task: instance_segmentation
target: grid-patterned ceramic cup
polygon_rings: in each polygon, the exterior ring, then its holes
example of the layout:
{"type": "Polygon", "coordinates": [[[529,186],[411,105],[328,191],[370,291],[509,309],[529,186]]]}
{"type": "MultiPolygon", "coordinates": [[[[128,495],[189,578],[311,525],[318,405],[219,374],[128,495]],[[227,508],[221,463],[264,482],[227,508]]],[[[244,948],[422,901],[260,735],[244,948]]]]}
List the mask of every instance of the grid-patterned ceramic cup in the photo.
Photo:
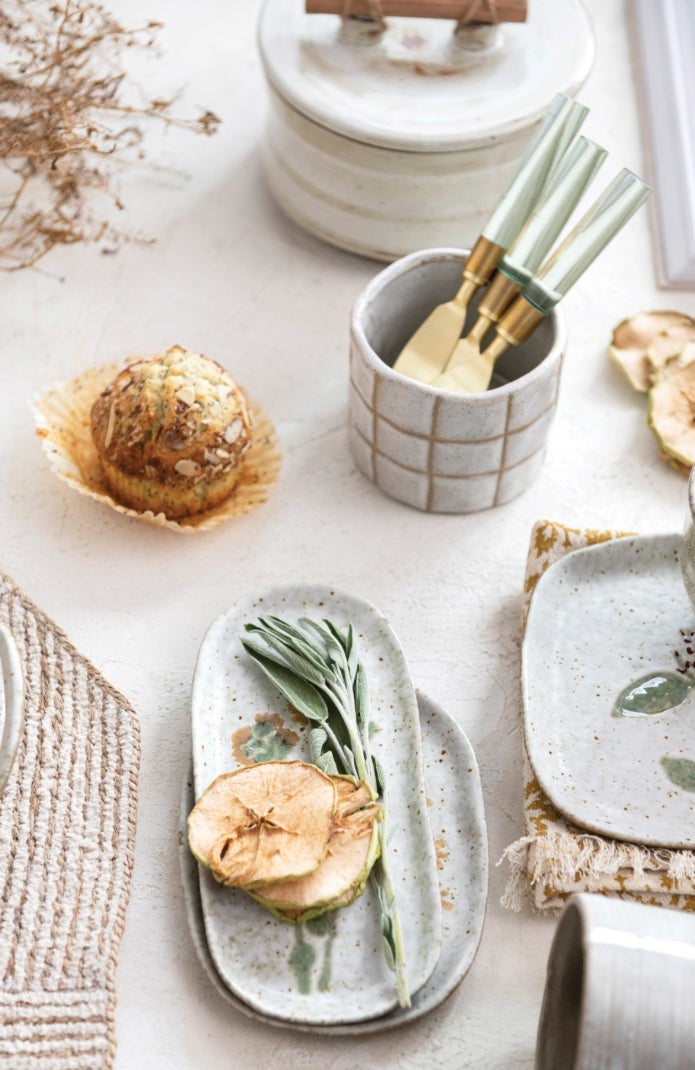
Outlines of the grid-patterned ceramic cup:
{"type": "MultiPolygon", "coordinates": [[[[460,287],[467,251],[455,249],[434,249],[407,255],[377,275],[356,302],[352,312],[350,366],[350,435],[352,452],[359,469],[385,493],[409,505],[431,512],[466,513],[506,503],[530,486],[542,464],[548,432],[554,416],[566,335],[559,314],[550,314],[527,342],[503,355],[497,363],[493,389],[477,394],[462,394],[431,387],[392,371],[391,364],[414,331],[436,305],[450,300],[460,287]]],[[[470,308],[467,329],[476,317],[470,308]]]]}

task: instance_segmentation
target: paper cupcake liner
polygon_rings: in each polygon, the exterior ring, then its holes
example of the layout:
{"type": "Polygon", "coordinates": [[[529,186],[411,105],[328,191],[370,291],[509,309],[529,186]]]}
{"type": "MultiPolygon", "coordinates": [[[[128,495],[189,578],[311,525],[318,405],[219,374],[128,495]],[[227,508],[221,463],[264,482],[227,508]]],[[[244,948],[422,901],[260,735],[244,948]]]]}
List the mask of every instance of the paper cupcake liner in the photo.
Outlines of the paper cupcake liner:
{"type": "Polygon", "coordinates": [[[98,368],[89,369],[69,382],[54,384],[44,393],[33,398],[31,404],[37,431],[50,464],[57,476],[79,492],[111,507],[120,513],[152,525],[188,534],[206,530],[231,519],[245,515],[265,502],[277,480],[281,464],[281,454],[277,433],[271,420],[260,406],[247,398],[254,425],[251,446],[244,456],[239,480],[231,496],[219,505],[197,515],[179,520],[168,519],[163,513],[136,510],[120,503],[113,497],[106,481],[90,431],[90,412],[96,397],[121,372],[122,364],[111,364],[98,368]]]}

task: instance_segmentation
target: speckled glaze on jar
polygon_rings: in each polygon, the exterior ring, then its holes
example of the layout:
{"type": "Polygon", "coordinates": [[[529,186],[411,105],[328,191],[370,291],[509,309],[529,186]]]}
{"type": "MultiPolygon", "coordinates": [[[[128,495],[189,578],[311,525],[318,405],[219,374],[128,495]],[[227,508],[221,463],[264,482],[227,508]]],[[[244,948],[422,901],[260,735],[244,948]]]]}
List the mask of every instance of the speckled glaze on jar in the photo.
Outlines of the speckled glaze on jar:
{"type": "Polygon", "coordinates": [[[692,1011],[692,994],[695,983],[695,918],[677,911],[597,895],[581,894],[572,897],[561,917],[551,949],[536,1052],[536,1070],[656,1070],[692,1070],[695,1047],[695,1016],[692,1011]]]}
{"type": "Polygon", "coordinates": [[[370,43],[357,43],[341,31],[341,20],[334,15],[305,15],[302,0],[267,0],[259,25],[259,46],[270,94],[270,109],[263,149],[264,168],[272,192],[286,213],[302,226],[332,244],[378,259],[391,260],[421,248],[447,244],[453,239],[471,245],[509,182],[535,127],[558,90],[574,95],[588,77],[594,58],[593,30],[581,0],[533,0],[527,22],[494,28],[495,40],[481,51],[466,50],[449,20],[390,18],[384,35],[371,33],[370,43]]]}
{"type": "MultiPolygon", "coordinates": [[[[416,508],[431,512],[468,513],[504,504],[523,492],[536,477],[542,465],[547,437],[555,412],[565,340],[564,324],[558,311],[549,316],[525,344],[507,352],[497,363],[493,388],[481,394],[462,394],[431,387],[395,372],[390,366],[411,334],[437,304],[449,300],[458,288],[467,251],[458,249],[435,249],[411,254],[377,274],[357,301],[352,311],[350,352],[349,421],[352,454],[360,471],[388,495],[416,508]]],[[[475,300],[469,310],[467,329],[474,319],[475,300]]]]}

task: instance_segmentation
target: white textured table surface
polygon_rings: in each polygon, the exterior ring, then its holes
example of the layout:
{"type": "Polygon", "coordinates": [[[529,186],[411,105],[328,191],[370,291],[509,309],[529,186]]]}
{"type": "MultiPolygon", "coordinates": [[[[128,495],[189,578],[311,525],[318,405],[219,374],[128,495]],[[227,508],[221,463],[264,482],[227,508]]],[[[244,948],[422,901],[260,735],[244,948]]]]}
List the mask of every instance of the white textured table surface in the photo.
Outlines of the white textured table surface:
{"type": "MultiPolygon", "coordinates": [[[[659,461],[640,397],[633,394],[604,356],[612,324],[639,308],[678,307],[695,314],[695,295],[667,294],[655,289],[646,212],[633,222],[565,301],[570,340],[557,418],[543,475],[527,494],[506,507],[472,516],[427,516],[387,499],[357,473],[348,452],[346,432],[347,324],[351,303],[379,266],[325,246],[290,224],[273,205],[260,177],[259,148],[265,105],[263,81],[254,46],[255,4],[114,1],[110,7],[133,22],[141,12],[166,22],[162,67],[168,89],[185,83],[183,104],[203,103],[219,113],[224,123],[212,141],[177,133],[151,141],[153,155],[189,171],[189,179],[140,169],[123,183],[129,223],[157,237],[157,243],[105,256],[88,247],[62,251],[44,265],[65,280],[27,271],[2,278],[1,568],[9,573],[132,702],[141,717],[143,742],[136,866],[118,973],[117,1070],[218,1067],[359,1070],[432,1067],[530,1070],[553,919],[504,911],[499,904],[507,873],[494,865],[506,845],[522,833],[520,702],[519,693],[520,597],[529,532],[535,518],[647,532],[681,529],[686,482],[659,461]],[[211,989],[194,956],[186,926],[177,863],[177,816],[182,779],[189,757],[189,692],[196,651],[209,621],[241,596],[282,580],[328,581],[371,598],[390,618],[405,647],[416,683],[455,715],[476,748],[485,790],[492,865],[487,919],[479,954],[465,982],[445,1005],[422,1022],[380,1038],[330,1041],[259,1026],[232,1012],[211,989]],[[219,359],[275,418],[286,454],[281,480],[269,504],[245,519],[191,539],[148,528],[78,496],[50,474],[25,403],[34,390],[92,364],[160,350],[179,342],[219,359]]],[[[611,167],[642,168],[633,75],[620,0],[589,0],[598,35],[597,63],[581,98],[593,109],[585,132],[611,149],[611,167]]]]}

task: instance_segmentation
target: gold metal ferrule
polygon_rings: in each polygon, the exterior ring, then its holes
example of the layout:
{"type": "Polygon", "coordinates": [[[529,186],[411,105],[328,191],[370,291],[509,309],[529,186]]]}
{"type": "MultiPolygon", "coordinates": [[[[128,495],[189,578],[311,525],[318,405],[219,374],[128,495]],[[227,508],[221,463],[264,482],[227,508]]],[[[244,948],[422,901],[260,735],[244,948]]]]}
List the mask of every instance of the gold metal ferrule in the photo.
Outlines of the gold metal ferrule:
{"type": "Polygon", "coordinates": [[[464,268],[464,278],[474,283],[479,287],[487,284],[491,276],[503,259],[506,250],[482,236],[477,239],[464,268]]]}
{"type": "Polygon", "coordinates": [[[523,296],[519,296],[504,314],[497,326],[497,334],[511,346],[518,345],[526,340],[545,317],[537,308],[529,303],[523,296]]]}
{"type": "Polygon", "coordinates": [[[485,316],[487,320],[493,323],[498,322],[504,311],[518,295],[522,290],[522,285],[499,270],[492,280],[481,301],[478,310],[479,314],[485,316]]]}

